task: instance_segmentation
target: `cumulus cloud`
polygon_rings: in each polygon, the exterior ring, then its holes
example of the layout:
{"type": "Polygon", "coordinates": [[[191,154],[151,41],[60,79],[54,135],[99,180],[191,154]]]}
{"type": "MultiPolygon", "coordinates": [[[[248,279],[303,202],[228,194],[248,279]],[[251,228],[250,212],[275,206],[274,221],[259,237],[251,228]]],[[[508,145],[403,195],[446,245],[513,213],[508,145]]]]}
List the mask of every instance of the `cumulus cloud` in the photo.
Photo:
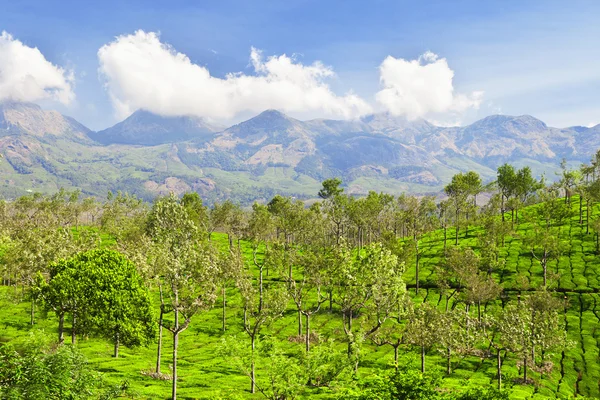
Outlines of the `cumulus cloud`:
{"type": "Polygon", "coordinates": [[[431,52],[426,52],[416,60],[407,60],[388,56],[379,67],[382,88],[376,95],[377,102],[393,115],[402,115],[410,119],[442,114],[459,114],[471,108],[477,109],[482,102],[483,92],[473,92],[469,94],[456,94],[453,85],[454,71],[450,69],[446,60],[431,52]]]}
{"type": "Polygon", "coordinates": [[[333,70],[319,62],[304,66],[293,58],[285,55],[266,57],[259,50],[252,48],[250,52],[250,62],[255,74],[232,73],[223,78],[213,77],[207,68],[193,63],[188,56],[177,51],[169,45],[161,42],[158,34],[139,30],[133,34],[119,36],[112,42],[103,46],[98,52],[100,74],[118,115],[123,117],[140,108],[164,115],[193,115],[215,119],[229,119],[241,112],[260,112],[266,109],[274,108],[287,112],[317,112],[332,116],[347,118],[365,114],[371,111],[371,106],[355,94],[336,95],[325,81],[334,76],[333,70]]]}
{"type": "Polygon", "coordinates": [[[52,99],[68,105],[75,97],[73,90],[74,77],[73,73],[50,63],[38,49],[27,46],[4,31],[0,35],[0,101],[6,100],[23,101],[35,101],[45,99],[52,99]]]}

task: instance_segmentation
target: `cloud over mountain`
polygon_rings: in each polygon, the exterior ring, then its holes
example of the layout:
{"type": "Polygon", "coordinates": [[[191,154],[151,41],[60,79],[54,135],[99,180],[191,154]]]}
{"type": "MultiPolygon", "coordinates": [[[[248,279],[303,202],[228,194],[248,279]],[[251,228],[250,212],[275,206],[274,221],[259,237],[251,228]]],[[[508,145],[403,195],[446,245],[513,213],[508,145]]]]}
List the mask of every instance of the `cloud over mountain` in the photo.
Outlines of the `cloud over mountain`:
{"type": "Polygon", "coordinates": [[[473,92],[469,94],[456,94],[453,85],[454,72],[448,65],[446,59],[442,58],[431,52],[426,52],[416,60],[408,60],[388,56],[379,67],[380,73],[380,81],[383,87],[376,95],[376,100],[388,111],[394,115],[402,115],[412,120],[433,114],[454,113],[461,113],[470,108],[478,108],[482,100],[483,92],[473,92]]]}
{"type": "Polygon", "coordinates": [[[112,42],[99,49],[100,72],[117,113],[123,117],[141,108],[166,116],[189,115],[215,119],[228,119],[243,111],[256,112],[272,108],[288,112],[319,112],[326,115],[348,118],[369,113],[372,107],[355,94],[336,95],[325,81],[334,76],[333,70],[319,62],[307,66],[286,55],[274,56],[265,59],[259,50],[251,48],[250,59],[254,72],[251,76],[240,72],[228,74],[224,79],[212,76],[207,68],[193,63],[188,56],[177,51],[168,44],[161,42],[158,34],[139,30],[133,34],[119,36],[112,42]]]}
{"type": "Polygon", "coordinates": [[[46,99],[52,99],[68,105],[75,97],[73,90],[74,77],[73,73],[49,62],[41,52],[36,48],[29,47],[8,33],[4,31],[0,34],[0,101],[6,100],[23,101],[36,101],[46,99]]]}

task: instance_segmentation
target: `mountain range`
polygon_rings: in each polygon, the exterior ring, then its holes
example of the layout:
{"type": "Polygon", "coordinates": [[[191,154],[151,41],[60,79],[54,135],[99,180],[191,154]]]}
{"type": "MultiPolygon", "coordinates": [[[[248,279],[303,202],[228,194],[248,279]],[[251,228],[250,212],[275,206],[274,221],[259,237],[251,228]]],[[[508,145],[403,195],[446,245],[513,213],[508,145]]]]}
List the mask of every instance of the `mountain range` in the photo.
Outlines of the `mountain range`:
{"type": "Polygon", "coordinates": [[[341,177],[350,193],[363,194],[370,190],[391,192],[436,193],[459,171],[476,170],[486,180],[492,180],[499,165],[509,162],[517,166],[529,165],[537,175],[544,173],[551,179],[564,157],[572,167],[588,161],[600,146],[600,125],[589,127],[554,128],[531,116],[493,115],[463,127],[439,127],[421,119],[412,121],[386,114],[375,114],[351,121],[319,119],[300,121],[275,110],[268,110],[244,122],[225,128],[193,116],[164,117],[141,109],[113,127],[95,133],[73,119],[30,103],[6,102],[0,105],[0,149],[1,195],[8,199],[33,191],[54,192],[60,187],[81,189],[86,195],[105,196],[108,191],[126,191],[147,199],[171,192],[197,191],[210,202],[228,198],[246,204],[252,201],[267,199],[277,193],[303,198],[315,197],[322,180],[333,176],[341,177]]]}

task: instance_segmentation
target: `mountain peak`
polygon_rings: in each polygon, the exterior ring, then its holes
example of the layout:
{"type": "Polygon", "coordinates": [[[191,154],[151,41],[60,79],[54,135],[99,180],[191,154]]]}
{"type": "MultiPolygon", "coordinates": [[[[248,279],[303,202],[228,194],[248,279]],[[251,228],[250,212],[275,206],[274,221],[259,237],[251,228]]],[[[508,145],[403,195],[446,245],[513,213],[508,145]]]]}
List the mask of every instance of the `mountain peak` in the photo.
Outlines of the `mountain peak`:
{"type": "Polygon", "coordinates": [[[541,132],[549,128],[544,122],[530,115],[513,116],[496,114],[498,115],[491,115],[473,123],[465,128],[468,130],[483,129],[498,132],[502,130],[507,131],[518,131],[523,133],[541,132]]]}
{"type": "Polygon", "coordinates": [[[189,140],[194,139],[205,139],[213,136],[213,134],[222,130],[221,127],[214,126],[209,124],[201,118],[194,116],[163,116],[140,108],[123,121],[109,128],[91,135],[94,140],[104,144],[114,144],[155,145],[189,140]]]}
{"type": "Polygon", "coordinates": [[[49,136],[60,137],[69,137],[85,141],[89,140],[87,136],[90,130],[72,118],[64,116],[56,111],[47,111],[42,109],[39,105],[27,102],[9,101],[0,102],[0,127],[4,134],[26,134],[39,137],[49,136]]]}
{"type": "Polygon", "coordinates": [[[242,138],[254,135],[280,133],[287,131],[293,127],[303,123],[277,110],[269,109],[250,119],[242,122],[227,129],[227,132],[231,133],[235,136],[242,138]]]}
{"type": "Polygon", "coordinates": [[[293,120],[293,119],[282,112],[278,110],[274,109],[267,109],[259,114],[253,118],[251,119],[259,118],[265,120],[263,119],[275,120],[279,119],[288,120],[293,120]]]}

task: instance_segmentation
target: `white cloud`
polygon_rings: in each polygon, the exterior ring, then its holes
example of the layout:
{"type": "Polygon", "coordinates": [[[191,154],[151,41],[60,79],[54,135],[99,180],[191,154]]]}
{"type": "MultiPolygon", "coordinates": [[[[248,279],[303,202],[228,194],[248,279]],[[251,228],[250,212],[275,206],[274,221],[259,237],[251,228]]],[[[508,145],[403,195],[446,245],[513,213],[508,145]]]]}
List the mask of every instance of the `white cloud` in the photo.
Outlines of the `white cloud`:
{"type": "Polygon", "coordinates": [[[347,118],[369,113],[372,107],[353,93],[339,96],[332,92],[325,80],[334,76],[333,70],[319,62],[308,65],[304,65],[285,55],[264,58],[259,50],[251,48],[250,61],[255,74],[229,73],[224,79],[211,76],[207,68],[193,63],[186,55],[178,52],[169,45],[161,42],[157,33],[140,31],[133,34],[120,36],[98,50],[99,70],[118,115],[123,117],[140,108],[164,115],[195,115],[212,119],[229,119],[242,112],[259,112],[272,108],[294,113],[317,112],[332,116],[347,118]]]}
{"type": "Polygon", "coordinates": [[[35,101],[45,99],[52,99],[67,105],[76,97],[73,90],[74,77],[73,73],[50,63],[38,49],[27,46],[4,31],[0,35],[0,101],[6,100],[25,101],[35,101]]]}
{"type": "Polygon", "coordinates": [[[453,82],[454,72],[450,69],[446,60],[431,52],[426,52],[417,59],[408,61],[404,59],[388,56],[379,67],[380,73],[380,81],[383,87],[376,95],[376,100],[388,111],[394,115],[403,115],[410,119],[442,114],[458,115],[472,108],[477,110],[482,100],[483,92],[473,92],[469,94],[458,94],[454,92],[453,82]]]}

